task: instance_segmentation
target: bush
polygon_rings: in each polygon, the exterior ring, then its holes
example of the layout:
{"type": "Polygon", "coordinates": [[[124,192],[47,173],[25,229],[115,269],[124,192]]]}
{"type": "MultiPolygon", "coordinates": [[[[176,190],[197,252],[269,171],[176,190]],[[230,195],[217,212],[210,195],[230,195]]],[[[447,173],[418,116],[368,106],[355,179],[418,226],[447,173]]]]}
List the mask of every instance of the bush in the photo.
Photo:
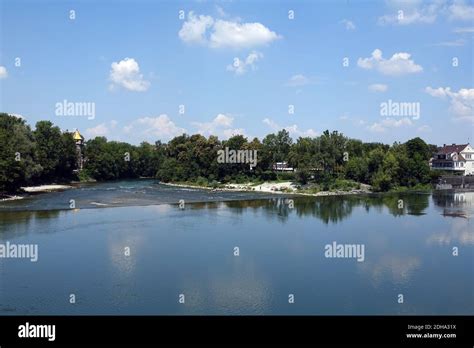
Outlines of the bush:
{"type": "Polygon", "coordinates": [[[375,175],[372,181],[372,184],[375,191],[380,191],[385,192],[391,189],[392,185],[392,178],[381,170],[379,170],[375,175]]]}
{"type": "Polygon", "coordinates": [[[87,182],[92,180],[91,176],[89,174],[86,170],[81,170],[78,174],[77,176],[79,181],[82,182],[87,182]]]}
{"type": "Polygon", "coordinates": [[[244,175],[240,174],[235,177],[235,182],[239,184],[241,184],[245,183],[249,181],[248,177],[247,177],[244,175]]]}
{"type": "Polygon", "coordinates": [[[195,181],[195,183],[199,186],[207,186],[208,184],[208,180],[206,178],[199,176],[195,181]]]}
{"type": "Polygon", "coordinates": [[[335,190],[339,190],[348,191],[352,189],[359,188],[360,188],[360,184],[351,180],[340,179],[336,179],[332,185],[331,184],[331,189],[335,190]]]}

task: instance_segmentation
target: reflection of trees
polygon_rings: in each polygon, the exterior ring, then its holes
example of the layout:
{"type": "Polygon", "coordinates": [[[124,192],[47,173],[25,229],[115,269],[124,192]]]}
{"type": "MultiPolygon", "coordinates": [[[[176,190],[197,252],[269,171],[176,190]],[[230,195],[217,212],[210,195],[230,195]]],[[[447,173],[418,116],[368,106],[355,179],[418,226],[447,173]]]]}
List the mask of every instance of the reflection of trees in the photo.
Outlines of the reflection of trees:
{"type": "Polygon", "coordinates": [[[4,240],[18,237],[23,236],[31,230],[30,225],[35,223],[35,219],[44,219],[57,218],[62,211],[56,210],[49,210],[47,211],[0,211],[0,239],[4,239],[4,240]]]}
{"type": "MultiPolygon", "coordinates": [[[[393,216],[400,216],[405,214],[422,215],[429,204],[428,194],[417,194],[401,193],[399,194],[355,195],[314,197],[304,196],[283,196],[266,199],[240,200],[233,200],[221,202],[193,202],[186,203],[185,209],[219,209],[223,207],[232,208],[232,213],[242,214],[247,210],[262,210],[270,218],[276,218],[285,223],[291,214],[295,214],[299,217],[311,216],[321,220],[326,224],[340,222],[351,215],[355,207],[363,207],[368,213],[372,208],[381,211],[385,206],[393,216]],[[403,200],[403,208],[399,208],[399,199],[403,200]],[[294,208],[288,207],[292,199],[294,208]]],[[[45,219],[56,218],[61,214],[60,210],[42,210],[40,211],[0,211],[0,238],[20,236],[30,230],[28,226],[36,219],[45,219]]],[[[449,206],[451,201],[455,202],[455,197],[447,195],[438,196],[432,195],[436,206],[449,206]]],[[[62,213],[74,213],[74,211],[63,212],[62,213]]]]}
{"type": "Polygon", "coordinates": [[[401,195],[401,196],[405,203],[405,206],[407,210],[407,213],[413,215],[424,215],[425,213],[424,214],[425,209],[429,206],[429,195],[427,194],[411,194],[413,195],[406,194],[401,195]]]}
{"type": "Polygon", "coordinates": [[[350,198],[339,196],[335,196],[333,197],[322,197],[315,202],[311,204],[310,202],[306,202],[302,205],[302,209],[298,209],[297,212],[298,216],[306,215],[311,211],[311,215],[320,219],[326,224],[330,222],[336,223],[351,215],[354,206],[361,204],[357,199],[350,198]]]}
{"type": "Polygon", "coordinates": [[[295,196],[288,198],[276,198],[261,200],[237,201],[229,201],[224,203],[226,207],[233,208],[234,212],[241,213],[247,209],[264,209],[264,212],[270,217],[277,218],[285,223],[291,213],[295,213],[298,217],[307,216],[312,216],[321,220],[328,225],[329,222],[336,223],[343,220],[352,214],[354,207],[360,206],[369,211],[374,208],[381,211],[385,206],[393,216],[399,216],[407,214],[414,215],[422,215],[429,205],[428,194],[416,194],[400,193],[398,194],[388,194],[353,196],[339,196],[309,197],[295,196]],[[294,207],[290,209],[289,204],[290,198],[294,203],[294,207]],[[399,205],[402,199],[402,206],[399,205]]]}

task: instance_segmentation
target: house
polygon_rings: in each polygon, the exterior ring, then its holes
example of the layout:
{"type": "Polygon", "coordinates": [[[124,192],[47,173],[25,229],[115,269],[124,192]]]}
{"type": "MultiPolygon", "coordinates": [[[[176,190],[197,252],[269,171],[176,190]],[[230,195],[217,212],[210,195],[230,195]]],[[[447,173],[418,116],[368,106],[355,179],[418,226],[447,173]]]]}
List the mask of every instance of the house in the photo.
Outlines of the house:
{"type": "Polygon", "coordinates": [[[468,144],[457,145],[455,144],[447,145],[445,144],[439,148],[430,161],[430,166],[432,170],[440,170],[451,171],[454,173],[459,173],[463,175],[474,175],[474,149],[468,144]]]}

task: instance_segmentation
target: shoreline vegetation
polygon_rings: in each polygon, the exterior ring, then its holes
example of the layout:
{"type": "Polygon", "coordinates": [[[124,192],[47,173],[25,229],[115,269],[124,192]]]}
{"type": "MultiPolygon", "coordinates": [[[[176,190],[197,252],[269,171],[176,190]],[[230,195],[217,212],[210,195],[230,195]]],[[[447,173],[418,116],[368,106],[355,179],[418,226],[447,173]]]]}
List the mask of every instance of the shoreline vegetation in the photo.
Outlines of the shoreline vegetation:
{"type": "Polygon", "coordinates": [[[311,195],[355,194],[373,192],[411,191],[428,190],[441,174],[429,169],[429,159],[436,150],[436,146],[427,144],[419,137],[400,143],[396,142],[392,145],[373,142],[368,143],[348,137],[337,131],[325,131],[317,137],[299,137],[296,141],[284,130],[251,140],[242,135],[235,135],[223,141],[212,135],[207,138],[200,134],[176,136],[165,144],[158,140],[153,144],[144,141],[138,146],[123,142],[111,141],[99,136],[88,140],[73,140],[73,132],[63,132],[50,121],[38,121],[33,131],[24,119],[4,113],[0,113],[0,199],[16,199],[22,191],[31,194],[66,189],[75,182],[100,182],[144,178],[154,178],[162,183],[187,185],[218,190],[232,190],[311,195]],[[224,151],[226,156],[218,156],[224,151]]]}

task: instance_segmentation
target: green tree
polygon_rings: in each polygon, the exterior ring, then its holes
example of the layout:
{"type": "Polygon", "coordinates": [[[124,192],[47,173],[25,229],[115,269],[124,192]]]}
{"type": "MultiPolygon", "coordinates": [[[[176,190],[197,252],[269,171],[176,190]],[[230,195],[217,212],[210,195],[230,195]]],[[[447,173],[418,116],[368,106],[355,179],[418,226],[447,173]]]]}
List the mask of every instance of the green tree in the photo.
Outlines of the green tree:
{"type": "Polygon", "coordinates": [[[41,171],[41,167],[35,162],[35,145],[33,136],[30,128],[23,119],[0,112],[0,192],[14,192],[24,185],[30,184],[39,178],[41,171]]]}
{"type": "Polygon", "coordinates": [[[52,124],[50,121],[40,121],[36,123],[36,128],[33,133],[36,144],[35,151],[36,152],[35,156],[37,163],[41,166],[42,170],[41,177],[43,181],[50,181],[58,179],[65,176],[67,176],[71,173],[62,173],[65,168],[61,168],[60,165],[62,163],[67,166],[62,159],[63,159],[64,146],[68,144],[64,142],[60,129],[52,124]]]}

